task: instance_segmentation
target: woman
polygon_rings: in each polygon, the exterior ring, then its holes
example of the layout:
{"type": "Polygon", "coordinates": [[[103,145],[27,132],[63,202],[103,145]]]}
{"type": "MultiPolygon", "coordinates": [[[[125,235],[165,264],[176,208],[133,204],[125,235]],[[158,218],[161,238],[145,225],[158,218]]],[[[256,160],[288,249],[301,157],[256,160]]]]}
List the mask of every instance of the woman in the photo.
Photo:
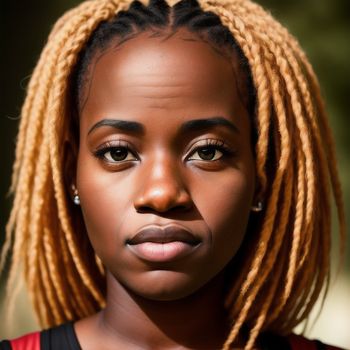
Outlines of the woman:
{"type": "Polygon", "coordinates": [[[181,1],[172,5],[160,0],[152,1],[146,6],[139,1],[86,1],[62,17],[54,28],[31,79],[22,113],[13,177],[14,205],[9,223],[3,257],[14,239],[14,248],[9,283],[13,287],[19,262],[23,263],[24,273],[36,312],[43,327],[52,328],[1,344],[2,348],[80,349],[298,349],[326,346],[291,334],[294,327],[306,318],[329,280],[330,212],[331,190],[337,204],[342,240],[344,236],[344,214],[332,140],[315,76],[303,52],[287,31],[259,6],[246,0],[216,1],[181,1]]]}

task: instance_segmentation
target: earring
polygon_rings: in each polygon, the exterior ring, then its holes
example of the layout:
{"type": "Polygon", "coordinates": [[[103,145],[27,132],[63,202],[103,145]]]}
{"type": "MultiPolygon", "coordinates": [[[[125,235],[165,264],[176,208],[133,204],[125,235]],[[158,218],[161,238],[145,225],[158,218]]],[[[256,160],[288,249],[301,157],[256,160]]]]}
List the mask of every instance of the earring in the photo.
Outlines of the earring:
{"type": "Polygon", "coordinates": [[[73,195],[73,200],[74,204],[79,206],[80,204],[80,199],[77,188],[76,189],[75,185],[72,185],[73,195]]]}
{"type": "Polygon", "coordinates": [[[262,201],[258,201],[257,205],[251,207],[251,210],[255,212],[259,212],[262,211],[263,207],[262,201]]]}

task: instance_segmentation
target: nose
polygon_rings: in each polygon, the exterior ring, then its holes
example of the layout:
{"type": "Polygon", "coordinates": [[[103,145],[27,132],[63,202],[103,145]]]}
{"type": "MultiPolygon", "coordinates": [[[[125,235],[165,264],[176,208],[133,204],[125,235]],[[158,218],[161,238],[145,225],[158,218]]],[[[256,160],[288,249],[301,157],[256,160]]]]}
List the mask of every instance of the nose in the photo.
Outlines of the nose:
{"type": "Polygon", "coordinates": [[[152,212],[165,213],[171,211],[187,211],[192,207],[193,203],[190,195],[186,188],[182,177],[174,162],[159,160],[143,170],[141,174],[142,178],[139,183],[141,185],[140,190],[135,199],[134,204],[136,211],[141,212],[152,212]]]}

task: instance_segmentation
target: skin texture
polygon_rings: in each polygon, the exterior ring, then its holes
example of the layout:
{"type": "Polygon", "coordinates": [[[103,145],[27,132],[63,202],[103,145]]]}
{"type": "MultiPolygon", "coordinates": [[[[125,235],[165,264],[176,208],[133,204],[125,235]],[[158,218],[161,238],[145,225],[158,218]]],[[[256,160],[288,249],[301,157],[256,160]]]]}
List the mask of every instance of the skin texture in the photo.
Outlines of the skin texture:
{"type": "Polygon", "coordinates": [[[196,36],[183,29],[168,37],[150,37],[152,33],[142,33],[118,46],[114,45],[95,59],[83,94],[84,100],[80,113],[80,137],[76,181],[87,231],[93,247],[107,269],[107,306],[100,313],[74,324],[82,349],[147,349],[221,348],[227,332],[226,318],[223,310],[223,270],[235,255],[243,239],[254,198],[255,186],[254,159],[251,144],[251,128],[248,114],[238,86],[245,83],[235,77],[240,76],[236,55],[228,59],[196,36]],[[134,254],[126,243],[141,229],[150,225],[163,227],[170,224],[175,224],[193,233],[199,243],[188,255],[174,261],[158,262],[145,261],[134,254]],[[127,130],[108,125],[113,120],[136,122],[142,126],[127,130]],[[191,128],[192,121],[211,119],[204,126],[191,128]],[[115,161],[118,152],[127,158],[121,161],[115,161]]]}

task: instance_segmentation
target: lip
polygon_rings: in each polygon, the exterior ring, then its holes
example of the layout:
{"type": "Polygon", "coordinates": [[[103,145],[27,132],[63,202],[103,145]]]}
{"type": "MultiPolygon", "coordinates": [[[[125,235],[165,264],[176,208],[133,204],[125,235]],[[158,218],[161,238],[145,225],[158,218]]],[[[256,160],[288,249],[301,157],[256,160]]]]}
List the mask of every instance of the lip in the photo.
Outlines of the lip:
{"type": "Polygon", "coordinates": [[[170,225],[166,226],[150,226],[140,230],[130,239],[125,242],[127,246],[138,258],[151,262],[168,262],[181,259],[191,254],[200,245],[201,241],[190,232],[184,228],[176,225],[170,225]]]}

